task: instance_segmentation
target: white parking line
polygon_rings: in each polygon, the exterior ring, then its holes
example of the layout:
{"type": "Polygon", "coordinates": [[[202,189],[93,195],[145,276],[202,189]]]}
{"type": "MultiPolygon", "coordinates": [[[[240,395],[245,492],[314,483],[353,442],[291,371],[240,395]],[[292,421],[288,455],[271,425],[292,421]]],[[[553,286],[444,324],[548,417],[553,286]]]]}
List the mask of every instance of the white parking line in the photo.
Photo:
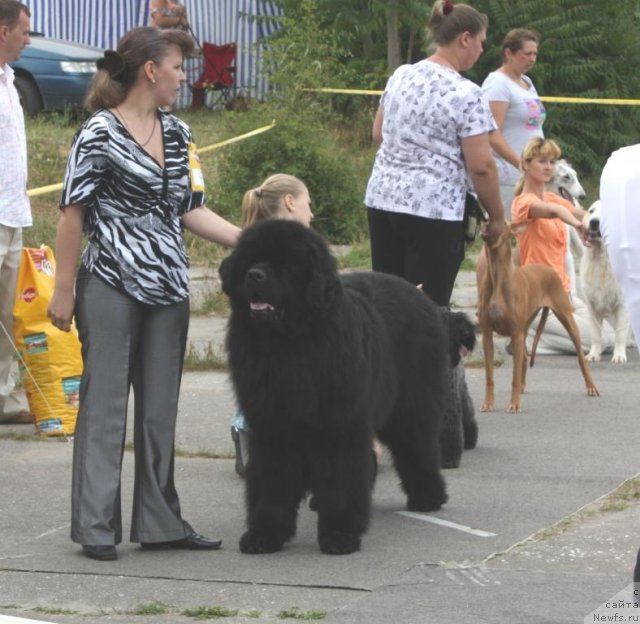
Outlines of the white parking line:
{"type": "Polygon", "coordinates": [[[1,615],[0,613],[0,624],[53,624],[50,622],[38,621],[29,619],[25,619],[11,616],[1,615]]]}
{"type": "Polygon", "coordinates": [[[497,534],[466,526],[425,514],[406,511],[396,511],[397,514],[442,526],[454,529],[481,537],[495,537],[497,534]]]}

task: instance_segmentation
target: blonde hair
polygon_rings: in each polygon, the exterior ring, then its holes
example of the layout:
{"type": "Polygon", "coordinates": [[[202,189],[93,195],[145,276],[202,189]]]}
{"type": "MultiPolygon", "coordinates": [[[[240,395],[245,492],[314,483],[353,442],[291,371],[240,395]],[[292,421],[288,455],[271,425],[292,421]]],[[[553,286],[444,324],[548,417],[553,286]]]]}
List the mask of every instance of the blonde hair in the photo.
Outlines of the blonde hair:
{"type": "Polygon", "coordinates": [[[488,18],[486,14],[481,13],[471,6],[464,4],[455,4],[450,0],[437,0],[433,6],[427,27],[430,36],[437,45],[442,46],[449,44],[460,34],[468,31],[473,37],[488,28],[488,18]]]}
{"type": "Polygon", "coordinates": [[[560,148],[556,142],[550,139],[546,139],[538,137],[529,141],[524,148],[521,156],[520,165],[521,175],[515,187],[515,196],[521,194],[524,186],[525,176],[524,165],[529,162],[534,158],[548,158],[552,160],[558,160],[562,153],[560,148]]]}
{"type": "Polygon", "coordinates": [[[281,211],[283,197],[289,194],[296,198],[305,191],[306,185],[300,179],[288,174],[279,173],[270,176],[258,187],[245,192],[242,203],[242,227],[246,227],[257,221],[276,217],[281,211]]]}

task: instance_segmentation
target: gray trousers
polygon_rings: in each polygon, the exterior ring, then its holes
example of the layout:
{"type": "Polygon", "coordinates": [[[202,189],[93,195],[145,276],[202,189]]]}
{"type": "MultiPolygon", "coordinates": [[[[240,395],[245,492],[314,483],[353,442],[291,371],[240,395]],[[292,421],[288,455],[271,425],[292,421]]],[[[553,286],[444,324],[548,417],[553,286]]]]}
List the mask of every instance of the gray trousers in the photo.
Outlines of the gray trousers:
{"type": "Polygon", "coordinates": [[[76,283],[76,320],[81,342],[84,367],[80,389],[80,406],[75,430],[73,461],[71,540],[84,545],[116,545],[122,540],[121,499],[121,471],[126,432],[127,406],[130,387],[134,390],[134,440],[135,472],[131,532],[131,542],[151,542],[176,540],[187,536],[191,529],[181,518],[179,501],[174,482],[174,442],[179,392],[189,319],[189,300],[165,306],[145,305],[117,291],[81,268],[76,283]]]}

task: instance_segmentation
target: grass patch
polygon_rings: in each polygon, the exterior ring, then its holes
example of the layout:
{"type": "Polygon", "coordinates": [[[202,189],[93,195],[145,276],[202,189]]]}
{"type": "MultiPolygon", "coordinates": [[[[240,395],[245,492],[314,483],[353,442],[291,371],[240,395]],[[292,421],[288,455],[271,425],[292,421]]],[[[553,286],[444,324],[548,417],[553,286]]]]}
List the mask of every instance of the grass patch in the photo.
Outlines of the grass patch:
{"type": "Polygon", "coordinates": [[[185,358],[184,365],[184,370],[191,371],[214,370],[224,371],[228,368],[227,358],[224,350],[209,341],[203,350],[199,350],[190,342],[185,358]]]}
{"type": "Polygon", "coordinates": [[[36,433],[7,432],[5,433],[0,433],[0,440],[17,441],[40,441],[48,439],[47,437],[41,436],[36,433]]]}
{"type": "Polygon", "coordinates": [[[207,619],[215,619],[233,617],[237,616],[239,612],[237,609],[230,609],[220,606],[212,606],[208,607],[200,607],[191,609],[187,609],[181,612],[184,616],[202,620],[207,619]]]}
{"type": "Polygon", "coordinates": [[[326,616],[326,612],[322,611],[302,611],[296,607],[283,610],[277,613],[276,617],[280,619],[291,619],[311,621],[312,620],[323,620],[326,616]]]}
{"type": "Polygon", "coordinates": [[[338,264],[340,270],[371,270],[371,252],[369,240],[361,240],[354,243],[346,254],[341,254],[337,256],[338,264]]]}
{"type": "Polygon", "coordinates": [[[476,259],[482,248],[484,243],[482,238],[479,235],[473,243],[465,248],[465,256],[461,265],[460,270],[470,271],[475,272],[476,268],[476,259]]]}
{"type": "Polygon", "coordinates": [[[140,616],[157,615],[167,614],[172,609],[161,603],[157,603],[149,603],[137,605],[131,612],[134,615],[140,616]]]}
{"type": "Polygon", "coordinates": [[[37,613],[49,615],[75,615],[80,612],[72,610],[67,609],[50,607],[35,607],[31,610],[37,613]]]}
{"type": "Polygon", "coordinates": [[[177,448],[174,453],[176,457],[189,458],[214,459],[234,459],[236,455],[232,452],[219,452],[200,450],[202,451],[188,451],[183,449],[177,448]]]}
{"type": "MultiPolygon", "coordinates": [[[[219,452],[203,450],[197,451],[190,451],[179,448],[174,449],[174,455],[177,457],[186,458],[209,459],[234,459],[236,455],[232,452],[219,452]]],[[[128,452],[134,452],[134,446],[133,442],[127,442],[124,449],[128,452]]]]}
{"type": "MultiPolygon", "coordinates": [[[[73,120],[69,116],[63,115],[42,115],[26,120],[28,151],[29,188],[32,189],[62,182],[70,146],[74,135],[81,123],[73,120]]],[[[24,247],[39,247],[42,243],[53,247],[55,239],[55,230],[58,218],[58,205],[61,195],[60,190],[31,198],[33,218],[33,226],[23,230],[24,247]]]]}
{"type": "Polygon", "coordinates": [[[204,316],[205,315],[212,315],[224,317],[228,317],[230,313],[230,308],[229,299],[227,295],[221,291],[217,292],[212,291],[203,297],[196,310],[191,311],[195,314],[204,316]]]}
{"type": "Polygon", "coordinates": [[[598,499],[593,503],[587,505],[550,526],[538,531],[529,537],[501,552],[493,553],[484,561],[487,562],[505,555],[510,552],[524,548],[531,543],[544,541],[562,534],[579,523],[591,518],[608,513],[617,512],[627,509],[630,503],[640,501],[640,474],[625,481],[614,490],[598,499]]]}

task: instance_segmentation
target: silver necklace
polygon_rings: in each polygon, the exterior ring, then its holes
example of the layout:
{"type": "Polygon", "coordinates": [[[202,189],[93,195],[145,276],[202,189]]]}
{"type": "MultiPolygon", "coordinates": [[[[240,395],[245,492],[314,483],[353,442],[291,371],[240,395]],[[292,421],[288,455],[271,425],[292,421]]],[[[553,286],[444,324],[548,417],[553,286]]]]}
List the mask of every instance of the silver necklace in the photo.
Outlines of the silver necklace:
{"type": "MultiPolygon", "coordinates": [[[[151,132],[149,136],[145,142],[139,142],[141,147],[145,147],[149,143],[155,132],[157,121],[157,113],[154,113],[153,124],[151,132]]],[[[131,136],[135,138],[133,133],[126,121],[123,115],[117,106],[115,109],[122,120],[125,127],[131,136]]]]}

